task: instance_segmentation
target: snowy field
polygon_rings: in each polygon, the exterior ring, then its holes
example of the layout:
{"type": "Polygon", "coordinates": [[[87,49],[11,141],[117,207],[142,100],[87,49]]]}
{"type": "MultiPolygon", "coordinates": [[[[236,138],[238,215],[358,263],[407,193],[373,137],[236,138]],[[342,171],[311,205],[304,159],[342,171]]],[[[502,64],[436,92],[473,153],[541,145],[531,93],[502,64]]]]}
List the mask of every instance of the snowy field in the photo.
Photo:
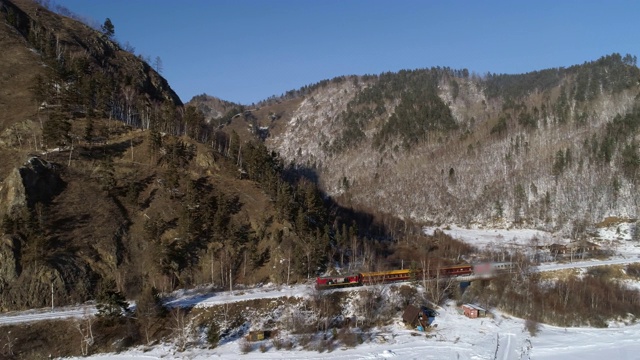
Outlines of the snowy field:
{"type": "Polygon", "coordinates": [[[183,352],[177,352],[174,346],[169,344],[155,347],[145,352],[140,348],[117,354],[92,355],[89,359],[96,360],[192,359],[197,360],[222,358],[227,359],[378,359],[392,358],[397,359],[467,359],[471,360],[490,359],[506,360],[517,359],[568,360],[572,359],[587,360],[615,359],[620,360],[640,358],[640,325],[621,326],[613,324],[608,329],[576,328],[563,328],[541,325],[539,333],[533,338],[524,328],[524,321],[498,314],[492,319],[486,318],[470,319],[461,315],[454,306],[450,305],[438,310],[439,314],[434,323],[438,327],[427,336],[423,333],[407,330],[400,323],[374,331],[375,335],[371,341],[350,349],[336,348],[329,352],[321,353],[297,349],[276,351],[267,340],[267,351],[263,353],[258,348],[262,342],[255,343],[253,351],[243,355],[238,341],[226,343],[215,349],[193,348],[183,352]]]}
{"type": "MultiPolygon", "coordinates": [[[[525,252],[534,245],[539,246],[548,246],[554,244],[566,245],[570,243],[570,239],[551,233],[539,230],[525,229],[468,229],[452,225],[440,228],[430,227],[422,228],[425,234],[432,235],[436,230],[440,230],[454,238],[463,241],[480,249],[490,249],[500,246],[521,250],[525,252]]],[[[596,236],[589,240],[599,245],[601,249],[609,250],[614,254],[613,258],[640,258],[640,243],[631,241],[631,234],[630,223],[620,223],[607,228],[598,228],[596,236]]]]}

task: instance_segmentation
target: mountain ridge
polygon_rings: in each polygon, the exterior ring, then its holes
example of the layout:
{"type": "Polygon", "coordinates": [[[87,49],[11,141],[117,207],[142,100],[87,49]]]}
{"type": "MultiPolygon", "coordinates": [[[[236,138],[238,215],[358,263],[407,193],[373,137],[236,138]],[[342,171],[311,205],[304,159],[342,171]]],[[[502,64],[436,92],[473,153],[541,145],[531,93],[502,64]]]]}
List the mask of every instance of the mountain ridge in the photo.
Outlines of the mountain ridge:
{"type": "Polygon", "coordinates": [[[326,81],[295,101],[297,105],[288,106],[293,100],[277,100],[277,106],[286,109],[276,121],[269,118],[276,104],[267,104],[253,112],[259,125],[268,129],[267,145],[297,167],[317,170],[322,189],[347,206],[355,206],[376,213],[386,213],[425,223],[492,224],[499,226],[530,226],[569,234],[583,222],[593,225],[610,215],[637,220],[635,205],[638,199],[633,190],[637,172],[637,139],[638,73],[635,56],[612,54],[581,65],[537,71],[520,75],[469,75],[467,71],[438,68],[387,73],[376,76],[345,76],[326,81]],[[451,113],[457,128],[449,130],[433,127],[439,116],[435,111],[444,105],[451,113]],[[564,209],[578,206],[575,201],[580,201],[578,215],[569,215],[564,209]],[[619,126],[631,130],[624,135],[611,133],[619,126]],[[429,92],[436,93],[439,100],[429,100],[429,92]],[[392,95],[402,89],[404,98],[392,95]],[[414,179],[419,179],[424,188],[417,186],[414,179]]]}

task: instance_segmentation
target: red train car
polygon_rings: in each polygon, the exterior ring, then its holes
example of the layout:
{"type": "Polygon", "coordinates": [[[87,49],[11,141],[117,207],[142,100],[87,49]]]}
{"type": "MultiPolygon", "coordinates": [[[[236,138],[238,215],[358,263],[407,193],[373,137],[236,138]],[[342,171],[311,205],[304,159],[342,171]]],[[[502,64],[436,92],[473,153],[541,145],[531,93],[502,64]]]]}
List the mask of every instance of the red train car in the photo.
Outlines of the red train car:
{"type": "Polygon", "coordinates": [[[458,265],[456,266],[451,266],[443,268],[440,268],[440,274],[443,276],[462,276],[471,275],[473,272],[473,267],[470,265],[458,265]]]}
{"type": "Polygon", "coordinates": [[[321,277],[317,277],[316,282],[316,288],[320,289],[324,289],[336,287],[341,287],[361,285],[362,283],[360,274],[352,274],[354,275],[337,276],[321,277]]]}

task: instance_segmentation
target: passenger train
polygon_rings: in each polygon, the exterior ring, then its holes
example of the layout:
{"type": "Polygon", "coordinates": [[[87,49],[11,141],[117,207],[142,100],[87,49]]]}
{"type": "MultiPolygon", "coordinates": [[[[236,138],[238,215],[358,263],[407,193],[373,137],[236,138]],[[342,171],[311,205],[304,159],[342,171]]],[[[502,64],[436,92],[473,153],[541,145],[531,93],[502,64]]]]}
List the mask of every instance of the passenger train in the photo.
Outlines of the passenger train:
{"type": "MultiPolygon", "coordinates": [[[[394,270],[374,272],[365,272],[339,276],[316,277],[316,289],[326,289],[353,286],[358,286],[385,283],[407,281],[414,279],[421,279],[423,275],[422,269],[402,269],[398,270],[394,270]]],[[[428,272],[427,277],[431,279],[438,277],[455,277],[475,275],[482,276],[487,276],[501,272],[507,272],[511,271],[513,267],[513,263],[505,262],[503,263],[480,263],[472,265],[468,264],[444,267],[434,270],[428,272]]]]}

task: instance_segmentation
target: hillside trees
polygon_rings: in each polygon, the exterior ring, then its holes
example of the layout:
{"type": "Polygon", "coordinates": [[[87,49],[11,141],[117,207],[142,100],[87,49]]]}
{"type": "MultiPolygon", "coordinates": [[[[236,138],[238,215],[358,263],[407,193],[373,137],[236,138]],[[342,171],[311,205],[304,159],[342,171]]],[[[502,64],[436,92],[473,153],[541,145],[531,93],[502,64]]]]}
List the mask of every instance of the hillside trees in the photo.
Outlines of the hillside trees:
{"type": "MultiPolygon", "coordinates": [[[[614,280],[611,270],[593,268],[582,277],[570,276],[568,278],[551,281],[542,281],[539,276],[534,273],[529,273],[525,277],[509,275],[497,278],[488,286],[480,286],[488,297],[486,305],[498,307],[516,316],[561,326],[584,326],[607,327],[607,321],[613,318],[625,318],[630,314],[638,316],[640,309],[637,302],[639,298],[638,292],[628,288],[622,283],[614,280]]],[[[475,283],[465,296],[479,296],[475,283]]]]}
{"type": "Polygon", "coordinates": [[[437,94],[437,86],[441,78],[451,76],[451,69],[432,68],[427,70],[403,71],[396,74],[387,73],[380,76],[380,81],[357,96],[350,104],[352,109],[361,109],[359,113],[351,110],[342,116],[347,125],[346,130],[343,134],[344,142],[351,140],[357,141],[362,138],[363,119],[370,119],[374,114],[381,115],[386,111],[384,104],[385,99],[399,98],[400,102],[395,108],[394,112],[388,120],[374,135],[374,147],[381,148],[397,140],[406,150],[420,142],[426,141],[431,132],[446,132],[458,128],[449,108],[440,98],[437,94]],[[362,106],[368,104],[367,108],[362,106]]]}
{"type": "MultiPolygon", "coordinates": [[[[327,205],[316,184],[302,177],[297,177],[291,169],[284,168],[282,162],[275,153],[269,151],[262,142],[252,141],[239,144],[239,138],[232,133],[230,151],[224,151],[229,159],[239,165],[248,179],[257,183],[271,199],[275,212],[274,219],[293,230],[277,236],[277,250],[270,251],[271,257],[285,257],[287,266],[286,274],[305,277],[313,276],[324,269],[328,262],[339,261],[344,264],[345,260],[354,261],[363,250],[357,229],[357,225],[349,220],[337,218],[336,214],[330,214],[327,210],[327,205]],[[337,259],[332,257],[338,255],[337,259]]],[[[241,242],[239,254],[250,252],[253,263],[260,263],[265,254],[256,253],[252,240],[241,242]]],[[[262,231],[255,234],[263,237],[267,234],[262,231]]],[[[225,257],[233,255],[228,252],[225,257]]]]}
{"type": "MultiPolygon", "coordinates": [[[[51,29],[37,19],[31,19],[29,27],[21,29],[32,46],[40,52],[47,67],[43,75],[36,76],[32,87],[33,97],[40,104],[54,105],[64,112],[80,116],[89,116],[114,118],[134,127],[150,128],[152,121],[157,130],[181,136],[185,130],[183,114],[174,110],[182,105],[176,95],[172,93],[165,81],[146,63],[142,62],[133,55],[120,51],[117,45],[110,40],[114,33],[114,27],[110,19],[106,19],[101,29],[104,38],[95,38],[95,32],[87,28],[75,35],[74,39],[69,39],[66,34],[58,29],[51,29]],[[161,103],[164,111],[160,114],[155,103],[161,103]]],[[[192,126],[192,116],[186,119],[189,124],[189,131],[196,133],[196,137],[206,134],[197,126],[192,126]]]]}
{"type": "Polygon", "coordinates": [[[184,134],[188,136],[193,139],[200,141],[205,141],[207,140],[200,137],[206,133],[203,129],[207,128],[206,127],[204,116],[201,111],[192,106],[187,106],[184,113],[183,118],[184,128],[184,134]]]}
{"type": "MultiPolygon", "coordinates": [[[[497,74],[487,74],[484,80],[485,91],[489,98],[521,99],[536,91],[544,92],[561,84],[564,78],[569,76],[575,79],[570,88],[566,89],[568,97],[559,99],[560,109],[566,101],[574,100],[578,102],[582,102],[594,99],[602,91],[620,92],[633,84],[640,72],[636,66],[635,57],[628,54],[623,57],[617,53],[601,57],[595,61],[587,62],[567,68],[554,68],[517,75],[497,74]]],[[[561,115],[559,119],[565,119],[561,115]]]]}
{"type": "MultiPolygon", "coordinates": [[[[258,232],[241,217],[237,216],[247,204],[241,203],[238,196],[212,187],[205,178],[183,179],[172,174],[180,174],[189,164],[194,152],[179,139],[164,139],[157,146],[163,147],[163,155],[158,162],[165,167],[167,176],[164,183],[170,191],[171,197],[180,203],[176,210],[175,225],[163,226],[163,222],[148,220],[145,226],[149,247],[160,253],[158,272],[169,279],[172,287],[177,285],[190,286],[206,279],[215,281],[222,286],[226,286],[237,276],[245,277],[248,270],[262,266],[269,260],[273,251],[257,244],[272,235],[263,230],[258,232]],[[163,233],[172,228],[175,232],[175,238],[163,238],[163,233]]],[[[325,231],[327,216],[321,196],[315,185],[305,180],[294,186],[283,180],[280,161],[259,142],[249,142],[237,147],[243,160],[240,166],[250,181],[254,181],[264,189],[265,193],[272,196],[274,206],[285,206],[284,211],[275,212],[283,217],[279,221],[293,225],[290,259],[294,277],[314,275],[318,267],[322,265],[329,239],[325,231]]]]}
{"type": "Polygon", "coordinates": [[[638,146],[635,142],[629,143],[631,144],[626,144],[621,154],[621,166],[623,174],[631,181],[635,183],[640,166],[640,156],[638,153],[638,146]]]}

